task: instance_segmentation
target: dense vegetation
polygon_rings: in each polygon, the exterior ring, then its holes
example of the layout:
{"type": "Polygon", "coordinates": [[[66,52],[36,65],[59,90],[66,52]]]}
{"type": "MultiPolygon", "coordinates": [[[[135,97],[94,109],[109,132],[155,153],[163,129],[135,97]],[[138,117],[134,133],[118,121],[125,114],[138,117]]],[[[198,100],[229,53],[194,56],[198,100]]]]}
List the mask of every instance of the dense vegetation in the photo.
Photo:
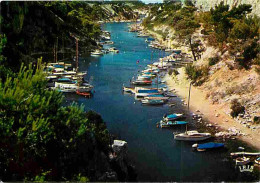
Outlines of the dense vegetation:
{"type": "Polygon", "coordinates": [[[1,169],[1,180],[5,181],[9,180],[54,180],[58,181],[65,180],[77,180],[76,176],[87,177],[93,180],[90,174],[90,166],[94,164],[95,156],[102,152],[107,155],[109,142],[109,134],[104,123],[99,115],[92,112],[85,113],[82,106],[73,105],[65,107],[62,106],[62,94],[59,92],[46,90],[46,81],[40,64],[35,68],[30,64],[29,68],[22,66],[18,74],[14,78],[8,77],[4,83],[0,83],[0,110],[1,151],[0,155],[1,169]]]}
{"type": "Polygon", "coordinates": [[[94,46],[101,33],[101,28],[97,21],[106,19],[119,15],[126,18],[133,18],[134,16],[130,7],[122,3],[103,4],[97,3],[90,4],[86,2],[8,2],[1,2],[0,63],[0,145],[1,149],[0,158],[0,180],[5,181],[115,181],[128,181],[128,177],[120,169],[120,165],[109,161],[108,154],[113,150],[109,147],[111,138],[101,116],[92,111],[85,112],[84,107],[74,104],[67,106],[63,106],[63,96],[60,92],[47,90],[45,75],[43,71],[42,58],[37,62],[33,55],[37,52],[46,52],[52,54],[54,49],[61,50],[57,45],[65,46],[64,52],[70,52],[75,40],[71,35],[77,36],[80,40],[80,48],[94,46]],[[116,176],[109,179],[106,175],[114,172],[116,176]],[[107,10],[107,6],[114,10],[114,14],[107,10]]]}
{"type": "MultiPolygon", "coordinates": [[[[223,53],[228,52],[231,57],[234,57],[239,66],[247,69],[253,64],[260,65],[260,46],[259,42],[260,28],[260,17],[249,15],[252,10],[250,5],[244,4],[231,8],[222,2],[207,12],[199,12],[190,0],[185,0],[183,4],[181,1],[167,1],[162,4],[158,4],[151,6],[151,10],[149,16],[144,20],[143,25],[148,29],[153,30],[156,26],[167,25],[175,30],[175,36],[173,38],[178,40],[181,46],[184,43],[189,46],[195,62],[200,56],[203,49],[201,49],[201,41],[194,36],[195,31],[201,30],[201,33],[211,46],[218,48],[223,53]]],[[[195,81],[203,75],[203,68],[188,67],[186,70],[189,78],[195,81]]],[[[209,66],[216,64],[220,59],[216,57],[209,59],[209,66]]],[[[167,30],[162,34],[166,39],[168,33],[167,30]]]]}
{"type": "Polygon", "coordinates": [[[235,61],[237,61],[239,65],[247,69],[250,65],[255,64],[259,65],[260,61],[260,46],[259,42],[260,28],[260,18],[256,16],[248,15],[252,10],[251,5],[243,4],[236,7],[233,7],[230,9],[229,5],[225,5],[222,1],[219,5],[217,5],[208,12],[200,12],[199,19],[205,28],[202,33],[208,35],[209,44],[219,48],[223,53],[227,51],[236,58],[235,61]]]}
{"type": "MultiPolygon", "coordinates": [[[[1,34],[5,36],[7,40],[6,46],[3,50],[3,56],[6,57],[6,62],[2,63],[7,67],[17,72],[19,70],[21,63],[28,65],[36,60],[33,55],[37,53],[48,53],[52,57],[54,49],[64,53],[75,51],[75,39],[70,35],[73,34],[79,38],[79,47],[81,51],[89,50],[96,45],[96,41],[99,37],[101,33],[100,25],[96,23],[101,20],[106,20],[112,17],[121,15],[120,16],[126,19],[130,19],[134,17],[131,7],[122,3],[104,4],[73,1],[69,2],[60,2],[56,1],[50,2],[29,2],[26,1],[22,2],[5,2],[1,3],[1,34]]],[[[48,61],[44,57],[44,61],[48,61]]]]}

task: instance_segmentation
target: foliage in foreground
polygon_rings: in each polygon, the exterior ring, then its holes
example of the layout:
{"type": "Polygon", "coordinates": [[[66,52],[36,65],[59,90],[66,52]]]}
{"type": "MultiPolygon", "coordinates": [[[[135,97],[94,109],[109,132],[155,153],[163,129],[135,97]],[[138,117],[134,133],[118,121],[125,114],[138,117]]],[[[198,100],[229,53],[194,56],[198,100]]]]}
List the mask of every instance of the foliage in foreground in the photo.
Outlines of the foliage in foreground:
{"type": "Polygon", "coordinates": [[[73,105],[65,107],[62,106],[63,95],[56,91],[52,91],[46,90],[46,82],[40,63],[36,66],[31,65],[27,68],[23,65],[15,78],[8,77],[4,83],[0,82],[0,145],[1,149],[0,158],[0,178],[4,181],[20,181],[24,180],[33,181],[49,180],[56,181],[76,180],[79,175],[87,180],[95,180],[91,172],[91,166],[94,166],[97,152],[107,152],[109,141],[109,135],[105,124],[102,120],[100,116],[92,112],[85,113],[82,106],[73,105]]]}

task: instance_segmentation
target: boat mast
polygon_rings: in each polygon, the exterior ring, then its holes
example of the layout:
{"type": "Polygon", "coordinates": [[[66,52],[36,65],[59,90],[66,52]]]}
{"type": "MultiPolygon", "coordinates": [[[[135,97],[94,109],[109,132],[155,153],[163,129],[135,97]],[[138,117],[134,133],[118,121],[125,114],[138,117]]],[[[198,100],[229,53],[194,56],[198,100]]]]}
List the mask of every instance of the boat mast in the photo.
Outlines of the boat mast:
{"type": "Polygon", "coordinates": [[[76,41],[76,73],[78,73],[78,60],[79,62],[78,57],[78,45],[79,37],[78,39],[75,35],[71,34],[70,33],[71,37],[73,37],[76,41]]]}
{"type": "Polygon", "coordinates": [[[56,62],[57,64],[58,56],[58,36],[57,38],[56,42],[57,40],[56,45],[56,62]]]}
{"type": "Polygon", "coordinates": [[[78,55],[78,45],[79,37],[78,39],[75,35],[71,34],[70,34],[76,41],[76,71],[77,83],[77,87],[79,90],[79,83],[78,68],[78,60],[79,62],[78,58],[79,60],[78,55]]]}
{"type": "Polygon", "coordinates": [[[76,73],[78,73],[78,60],[79,62],[78,58],[79,60],[78,55],[78,41],[79,39],[75,37],[76,41],[76,73]]]}
{"type": "Polygon", "coordinates": [[[190,99],[190,95],[192,82],[190,82],[189,92],[188,101],[188,110],[189,112],[190,99]]]}
{"type": "MultiPolygon", "coordinates": [[[[189,109],[190,99],[190,94],[191,90],[192,82],[190,82],[189,92],[188,99],[188,111],[189,113],[189,109]]],[[[184,133],[187,133],[187,124],[186,127],[186,132],[184,133]]]]}

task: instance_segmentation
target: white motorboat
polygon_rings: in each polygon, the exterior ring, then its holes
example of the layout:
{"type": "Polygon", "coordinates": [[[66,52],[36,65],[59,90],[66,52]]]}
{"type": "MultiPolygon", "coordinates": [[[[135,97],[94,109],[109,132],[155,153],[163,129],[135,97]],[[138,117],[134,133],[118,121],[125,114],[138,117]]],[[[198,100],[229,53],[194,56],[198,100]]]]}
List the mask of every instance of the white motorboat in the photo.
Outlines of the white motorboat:
{"type": "Polygon", "coordinates": [[[98,50],[96,50],[93,52],[91,52],[91,56],[98,56],[103,55],[103,52],[102,51],[97,49],[98,50]]]}
{"type": "Polygon", "coordinates": [[[110,48],[109,47],[109,51],[115,53],[119,53],[119,50],[114,47],[110,48]]]}
{"type": "Polygon", "coordinates": [[[208,139],[212,136],[211,135],[210,133],[200,133],[197,131],[187,131],[184,133],[182,133],[174,135],[174,139],[176,140],[189,141],[200,141],[208,139]]]}

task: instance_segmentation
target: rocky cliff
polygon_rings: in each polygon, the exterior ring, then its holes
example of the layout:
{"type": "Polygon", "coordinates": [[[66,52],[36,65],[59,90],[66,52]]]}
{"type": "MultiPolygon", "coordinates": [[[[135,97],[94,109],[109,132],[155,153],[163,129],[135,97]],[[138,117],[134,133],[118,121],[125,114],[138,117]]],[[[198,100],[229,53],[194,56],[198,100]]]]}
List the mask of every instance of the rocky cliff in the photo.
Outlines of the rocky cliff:
{"type": "Polygon", "coordinates": [[[256,15],[260,16],[260,0],[193,0],[196,5],[200,10],[205,11],[206,11],[210,10],[210,8],[214,7],[222,1],[224,1],[224,4],[228,4],[230,7],[237,6],[241,4],[251,4],[252,6],[252,14],[256,14],[256,15]]]}

